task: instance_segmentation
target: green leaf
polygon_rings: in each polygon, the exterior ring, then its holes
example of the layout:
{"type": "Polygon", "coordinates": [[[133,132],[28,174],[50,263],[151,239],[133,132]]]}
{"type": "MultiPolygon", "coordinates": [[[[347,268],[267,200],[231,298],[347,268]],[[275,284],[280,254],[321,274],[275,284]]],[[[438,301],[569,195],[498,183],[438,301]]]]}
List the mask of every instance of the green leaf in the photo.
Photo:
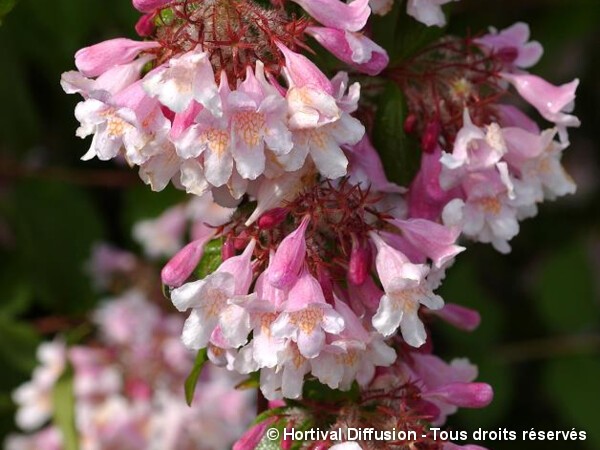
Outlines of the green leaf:
{"type": "Polygon", "coordinates": [[[187,378],[186,378],[184,386],[185,390],[185,396],[188,406],[191,406],[194,396],[196,386],[203,367],[207,360],[207,349],[205,348],[199,350],[196,357],[192,370],[187,378]]]}
{"type": "Polygon", "coordinates": [[[543,262],[540,272],[539,280],[535,286],[534,296],[540,316],[550,328],[556,331],[569,332],[586,329],[599,320],[600,310],[594,301],[595,291],[594,276],[586,254],[584,241],[577,240],[560,249],[543,262]]]}
{"type": "Polygon", "coordinates": [[[74,379],[73,369],[69,366],[59,379],[54,387],[53,394],[53,399],[54,415],[53,420],[55,425],[60,429],[64,445],[64,450],[79,450],[79,439],[76,426],[75,417],[75,400],[73,383],[74,379]]]}
{"type": "Polygon", "coordinates": [[[578,430],[585,431],[587,435],[586,443],[590,449],[600,448],[600,427],[598,427],[598,407],[595,395],[598,390],[598,380],[600,380],[600,360],[592,357],[578,357],[554,360],[548,363],[545,374],[545,387],[547,395],[556,405],[556,411],[563,417],[568,427],[574,426],[578,430]]]}
{"type": "Polygon", "coordinates": [[[0,25],[1,25],[4,18],[15,6],[17,2],[17,0],[0,0],[0,25]]]}
{"type": "Polygon", "coordinates": [[[374,144],[382,160],[387,175],[390,180],[402,185],[409,184],[418,170],[420,163],[420,149],[417,142],[404,132],[404,124],[407,113],[407,108],[404,96],[400,88],[394,82],[388,82],[379,100],[374,126],[373,136],[374,144]]]}
{"type": "Polygon", "coordinates": [[[200,279],[204,278],[216,270],[222,262],[221,251],[223,241],[220,237],[219,239],[215,239],[207,243],[204,248],[204,252],[196,270],[196,274],[200,279]]]}

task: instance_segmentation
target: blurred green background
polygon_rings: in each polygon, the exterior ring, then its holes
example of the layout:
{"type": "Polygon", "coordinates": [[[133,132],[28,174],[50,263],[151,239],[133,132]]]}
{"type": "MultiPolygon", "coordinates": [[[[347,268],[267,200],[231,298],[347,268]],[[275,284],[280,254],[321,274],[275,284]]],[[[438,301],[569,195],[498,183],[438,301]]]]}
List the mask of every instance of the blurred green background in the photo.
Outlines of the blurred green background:
{"type": "MultiPolygon", "coordinates": [[[[485,442],[490,449],[600,449],[600,154],[595,140],[600,138],[600,31],[600,0],[464,0],[453,5],[450,31],[457,34],[475,33],[492,25],[500,29],[520,20],[531,24],[532,37],[543,44],[547,52],[534,72],[557,84],[580,78],[576,110],[584,125],[571,133],[572,148],[566,152],[565,164],[579,186],[577,195],[543,205],[537,218],[525,222],[509,256],[498,255],[490,246],[472,245],[451,270],[441,291],[446,300],[474,307],[482,312],[482,327],[471,334],[459,332],[442,323],[434,328],[437,351],[447,358],[465,356],[480,365],[480,379],[493,384],[497,396],[489,408],[479,411],[463,411],[449,421],[454,429],[523,430],[569,430],[573,427],[587,431],[587,442],[485,442]]],[[[0,279],[2,294],[0,305],[0,439],[14,427],[10,391],[31,376],[37,344],[66,323],[77,323],[97,301],[83,268],[93,242],[107,240],[128,248],[136,248],[130,236],[131,225],[137,219],[154,216],[182,194],[168,190],[160,194],[151,193],[130,170],[107,163],[78,161],[90,143],[74,137],[77,123],[72,114],[78,98],[65,95],[58,84],[61,72],[74,69],[73,54],[80,48],[110,37],[132,36],[137,14],[126,0],[21,0],[0,26],[0,279]]],[[[0,0],[1,13],[12,1],[0,0]]]]}

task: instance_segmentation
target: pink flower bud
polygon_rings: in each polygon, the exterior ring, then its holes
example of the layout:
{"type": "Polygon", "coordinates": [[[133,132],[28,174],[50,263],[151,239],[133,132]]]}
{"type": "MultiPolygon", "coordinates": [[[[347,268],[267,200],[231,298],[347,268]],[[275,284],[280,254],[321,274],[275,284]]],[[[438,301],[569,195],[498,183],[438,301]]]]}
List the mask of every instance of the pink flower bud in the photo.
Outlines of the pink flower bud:
{"type": "Polygon", "coordinates": [[[338,0],[292,0],[298,4],[314,18],[322,24],[332,28],[351,31],[358,31],[364,27],[370,15],[369,0],[356,0],[349,3],[345,3],[338,0]]]}
{"type": "Polygon", "coordinates": [[[145,14],[136,22],[135,29],[139,36],[144,37],[150,36],[154,31],[155,27],[154,22],[155,14],[149,13],[150,14],[145,14]]]}
{"type": "Polygon", "coordinates": [[[348,270],[348,280],[355,285],[362,285],[365,281],[368,275],[371,262],[371,255],[370,246],[367,241],[360,241],[354,234],[352,237],[352,247],[348,270]]]}
{"type": "Polygon", "coordinates": [[[521,96],[536,109],[546,119],[560,126],[567,127],[576,127],[580,125],[579,119],[576,116],[565,113],[572,110],[576,95],[575,93],[579,83],[578,78],[569,83],[558,86],[554,86],[541,78],[534,75],[526,74],[513,74],[503,73],[502,76],[513,85],[521,96]]]}
{"type": "MultiPolygon", "coordinates": [[[[285,435],[285,433],[284,432],[284,437],[281,442],[281,447],[280,445],[281,450],[290,450],[293,444],[294,440],[288,436],[290,435],[285,435]]],[[[292,430],[292,429],[289,426],[285,429],[289,432],[293,431],[292,430]]]]}
{"type": "Polygon", "coordinates": [[[334,300],[333,289],[333,282],[332,277],[328,270],[322,265],[317,265],[317,280],[322,288],[323,294],[325,298],[329,303],[333,304],[334,300]]]}
{"type": "Polygon", "coordinates": [[[415,131],[417,123],[417,117],[415,114],[411,113],[406,117],[404,124],[404,129],[405,133],[410,134],[411,134],[415,131]]]}
{"type": "Polygon", "coordinates": [[[305,216],[302,221],[299,227],[282,241],[277,249],[273,259],[269,266],[269,276],[268,281],[275,287],[281,289],[288,287],[294,283],[298,277],[305,258],[306,248],[305,233],[310,220],[310,216],[305,216]]]}
{"type": "Polygon", "coordinates": [[[491,386],[485,383],[470,383],[457,382],[448,384],[427,392],[423,395],[428,398],[435,398],[459,407],[474,408],[481,408],[489,405],[493,398],[493,391],[491,386]]]}
{"type": "Polygon", "coordinates": [[[163,268],[161,272],[162,283],[169,286],[177,287],[181,286],[191,274],[198,264],[203,254],[203,249],[207,239],[194,241],[188,244],[175,254],[163,268]]]}
{"type": "Polygon", "coordinates": [[[235,238],[229,237],[228,237],[224,243],[221,250],[221,257],[223,261],[224,261],[236,255],[234,243],[235,238]]]}
{"type": "Polygon", "coordinates": [[[247,430],[241,438],[233,445],[232,450],[254,450],[258,445],[262,439],[268,427],[273,424],[279,419],[275,416],[269,418],[247,430]]]}
{"type": "Polygon", "coordinates": [[[448,303],[442,308],[443,309],[431,311],[431,313],[439,317],[458,328],[467,331],[473,331],[479,326],[481,319],[480,314],[476,311],[456,304],[448,303]]]}
{"type": "Polygon", "coordinates": [[[406,241],[403,246],[407,245],[412,248],[409,253],[421,254],[431,259],[438,268],[443,266],[466,248],[455,245],[460,233],[460,229],[456,227],[450,227],[442,225],[432,221],[416,218],[412,218],[405,220],[395,219],[389,221],[394,225],[402,232],[402,236],[406,241]]]}
{"type": "Polygon", "coordinates": [[[307,86],[321,90],[330,95],[333,95],[334,90],[333,86],[325,74],[313,63],[309,59],[302,55],[294,52],[281,43],[276,42],[278,47],[285,57],[287,72],[294,86],[299,87],[307,86]]]}
{"type": "Polygon", "coordinates": [[[389,58],[386,51],[381,47],[362,34],[330,28],[320,27],[308,27],[306,32],[313,37],[324,47],[342,61],[362,72],[374,76],[380,73],[389,64],[389,58]]]}
{"type": "Polygon", "coordinates": [[[142,42],[135,41],[123,38],[115,38],[117,39],[108,40],[92,46],[84,48],[78,51],[75,56],[75,64],[81,73],[88,77],[96,77],[116,65],[129,63],[134,60],[140,52],[158,47],[160,44],[152,41],[142,42]]]}
{"type": "Polygon", "coordinates": [[[257,224],[260,229],[267,230],[274,228],[284,221],[288,214],[288,210],[284,208],[275,208],[266,212],[258,219],[257,224]]]}
{"type": "Polygon", "coordinates": [[[438,145],[438,141],[441,130],[441,126],[439,120],[433,119],[428,122],[425,127],[421,140],[421,147],[424,152],[429,154],[434,152],[438,145]]]}
{"type": "Polygon", "coordinates": [[[317,442],[312,444],[311,445],[309,448],[311,450],[325,450],[330,449],[331,444],[326,442],[320,441],[317,442]]]}
{"type": "Polygon", "coordinates": [[[132,2],[134,7],[138,10],[142,12],[151,12],[155,10],[163,7],[169,4],[173,0],[133,0],[132,2]]]}

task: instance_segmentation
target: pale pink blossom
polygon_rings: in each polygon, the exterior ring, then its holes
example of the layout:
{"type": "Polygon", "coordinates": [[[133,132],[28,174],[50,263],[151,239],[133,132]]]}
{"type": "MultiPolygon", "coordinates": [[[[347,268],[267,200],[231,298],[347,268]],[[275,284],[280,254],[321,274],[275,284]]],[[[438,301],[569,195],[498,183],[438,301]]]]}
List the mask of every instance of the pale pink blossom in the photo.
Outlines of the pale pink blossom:
{"type": "Polygon", "coordinates": [[[465,200],[458,198],[451,201],[445,206],[442,215],[444,224],[448,226],[458,226],[466,236],[484,243],[490,243],[499,251],[503,253],[511,252],[508,241],[518,234],[519,228],[516,208],[511,206],[507,188],[497,171],[492,170],[473,173],[463,181],[463,189],[467,192],[465,200]]]}
{"type": "Polygon", "coordinates": [[[474,40],[474,42],[480,45],[489,52],[501,57],[509,68],[512,66],[523,68],[527,68],[531,67],[537,63],[543,54],[543,49],[540,43],[536,41],[529,41],[530,31],[528,24],[522,22],[518,22],[513,25],[500,31],[494,28],[490,28],[490,33],[474,40]]]}
{"type": "Polygon", "coordinates": [[[423,219],[408,219],[406,220],[394,219],[389,222],[401,231],[401,237],[405,240],[407,244],[413,247],[413,251],[421,253],[433,261],[435,267],[440,268],[445,265],[458,254],[466,249],[455,244],[460,234],[461,229],[449,227],[430,221],[423,219]]]}
{"type": "Polygon", "coordinates": [[[348,151],[349,166],[348,173],[350,181],[356,185],[361,185],[365,190],[370,188],[377,192],[396,193],[403,193],[405,190],[388,179],[379,155],[366,134],[357,144],[347,147],[348,151]]]}
{"type": "Polygon", "coordinates": [[[52,416],[53,408],[53,392],[54,386],[64,371],[67,363],[66,348],[64,342],[56,341],[43,343],[38,347],[37,358],[41,364],[35,369],[31,380],[18,387],[12,394],[13,401],[18,405],[17,413],[15,419],[18,426],[27,431],[33,430],[43,425],[52,416]]]}
{"type": "Polygon", "coordinates": [[[151,12],[157,9],[164,7],[169,4],[173,0],[132,0],[133,6],[137,9],[142,12],[151,12]]]}
{"type": "Polygon", "coordinates": [[[188,108],[193,100],[207,108],[214,114],[218,116],[222,114],[222,107],[212,67],[207,54],[199,47],[193,50],[171,59],[166,66],[161,66],[149,73],[144,79],[144,88],[150,96],[157,97],[161,103],[176,112],[181,112],[188,108]]]}
{"type": "Polygon", "coordinates": [[[318,282],[305,268],[293,286],[289,290],[283,311],[273,323],[271,329],[274,337],[287,338],[297,343],[299,353],[306,358],[314,358],[319,354],[325,343],[325,333],[338,334],[344,329],[344,322],[342,317],[326,302],[321,288],[318,282]]]}
{"type": "Polygon", "coordinates": [[[309,13],[311,16],[324,25],[333,28],[351,31],[358,31],[364,27],[370,15],[369,0],[355,0],[347,3],[337,0],[293,0],[309,13]]]}
{"type": "Polygon", "coordinates": [[[457,0],[408,0],[407,7],[407,13],[414,18],[428,26],[435,26],[442,27],[446,25],[446,19],[441,7],[443,5],[453,1],[459,1],[457,0]]]}
{"type": "Polygon", "coordinates": [[[461,305],[450,303],[446,303],[443,308],[431,312],[435,315],[458,328],[467,331],[473,331],[479,326],[481,319],[480,315],[476,310],[465,307],[461,305]]]}
{"type": "Polygon", "coordinates": [[[324,47],[341,60],[347,64],[366,74],[374,76],[378,74],[386,67],[389,62],[389,58],[386,51],[381,47],[361,33],[359,33],[324,27],[307,27],[307,33],[313,37],[324,47]]]}
{"type": "Polygon", "coordinates": [[[161,272],[161,278],[163,283],[169,286],[178,287],[186,281],[198,264],[203,255],[204,245],[211,239],[214,234],[214,230],[210,230],[213,232],[207,234],[203,239],[198,239],[189,243],[176,253],[163,268],[161,272]]]}
{"type": "Polygon", "coordinates": [[[572,112],[576,95],[575,92],[579,84],[579,80],[575,79],[569,83],[558,86],[554,86],[541,78],[527,73],[517,74],[503,73],[502,76],[513,85],[521,96],[536,109],[545,119],[556,124],[561,134],[561,139],[566,142],[566,127],[578,127],[580,123],[579,119],[575,116],[568,113],[572,112]]]}
{"type": "Polygon", "coordinates": [[[426,331],[418,315],[418,311],[421,303],[431,309],[440,309],[443,305],[443,300],[432,292],[426,283],[425,278],[428,272],[427,266],[420,264],[412,264],[405,255],[391,247],[376,232],[370,232],[371,239],[377,248],[376,265],[378,275],[386,293],[381,298],[379,307],[372,321],[374,328],[386,337],[391,335],[400,327],[404,339],[410,346],[419,347],[425,343],[426,337],[426,331]]]}
{"type": "Polygon", "coordinates": [[[160,46],[159,42],[147,41],[141,42],[123,38],[116,38],[79,50],[75,56],[75,63],[80,72],[87,77],[95,77],[100,75],[114,66],[131,62],[142,52],[156,48],[160,46]]]}
{"type": "Polygon", "coordinates": [[[296,230],[285,237],[279,245],[272,260],[269,262],[269,276],[268,280],[273,286],[281,289],[291,286],[298,278],[305,259],[306,249],[306,241],[305,234],[310,221],[310,216],[305,216],[296,230]]]}
{"type": "Polygon", "coordinates": [[[184,207],[181,205],[177,205],[168,209],[157,218],[140,220],[134,225],[132,234],[135,240],[142,245],[145,253],[152,258],[156,258],[164,256],[169,257],[173,256],[182,246],[187,220],[184,207]]]}
{"type": "Polygon", "coordinates": [[[227,301],[235,296],[247,295],[252,279],[251,257],[256,241],[251,241],[242,254],[228,259],[221,264],[217,270],[205,278],[182,286],[173,290],[171,294],[171,299],[175,307],[181,311],[192,310],[185,323],[182,338],[185,345],[192,349],[198,349],[206,347],[215,329],[219,324],[220,314],[227,306],[227,301]]]}

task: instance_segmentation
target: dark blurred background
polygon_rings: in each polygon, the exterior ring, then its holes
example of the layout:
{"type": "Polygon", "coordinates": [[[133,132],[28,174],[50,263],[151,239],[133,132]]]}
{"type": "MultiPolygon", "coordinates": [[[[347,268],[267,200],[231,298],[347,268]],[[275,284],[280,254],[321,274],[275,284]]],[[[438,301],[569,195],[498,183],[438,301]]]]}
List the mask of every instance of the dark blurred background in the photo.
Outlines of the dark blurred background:
{"type": "MultiPolygon", "coordinates": [[[[481,411],[462,411],[450,421],[451,428],[468,430],[504,428],[520,432],[517,442],[485,442],[490,449],[600,449],[600,154],[595,140],[600,138],[600,31],[600,0],[465,0],[453,5],[449,31],[457,34],[476,33],[492,25],[500,29],[522,20],[531,24],[532,37],[545,45],[545,55],[533,72],[557,84],[581,78],[575,110],[584,125],[571,133],[572,146],[566,153],[565,164],[579,185],[577,195],[542,205],[539,216],[523,223],[520,235],[512,241],[514,252],[504,257],[488,246],[473,244],[450,271],[441,291],[446,300],[480,309],[483,320],[481,327],[471,334],[456,331],[443,324],[436,327],[434,341],[443,357],[468,357],[480,366],[480,379],[493,385],[497,394],[491,406],[481,411]],[[520,430],[570,430],[574,428],[587,431],[587,442],[522,442],[520,430]]],[[[137,15],[127,0],[21,0],[0,25],[0,326],[0,442],[7,431],[14,430],[11,390],[30,377],[39,341],[79,320],[97,301],[83,268],[93,242],[106,239],[126,248],[136,248],[130,236],[131,225],[140,218],[152,217],[182,195],[171,190],[156,195],[143,185],[133,171],[108,163],[78,161],[89,145],[73,135],[78,125],[72,114],[78,98],[64,94],[59,85],[60,73],[74,68],[73,55],[79,48],[108,38],[132,35],[137,15]]],[[[0,0],[0,12],[11,1],[0,0]]]]}

